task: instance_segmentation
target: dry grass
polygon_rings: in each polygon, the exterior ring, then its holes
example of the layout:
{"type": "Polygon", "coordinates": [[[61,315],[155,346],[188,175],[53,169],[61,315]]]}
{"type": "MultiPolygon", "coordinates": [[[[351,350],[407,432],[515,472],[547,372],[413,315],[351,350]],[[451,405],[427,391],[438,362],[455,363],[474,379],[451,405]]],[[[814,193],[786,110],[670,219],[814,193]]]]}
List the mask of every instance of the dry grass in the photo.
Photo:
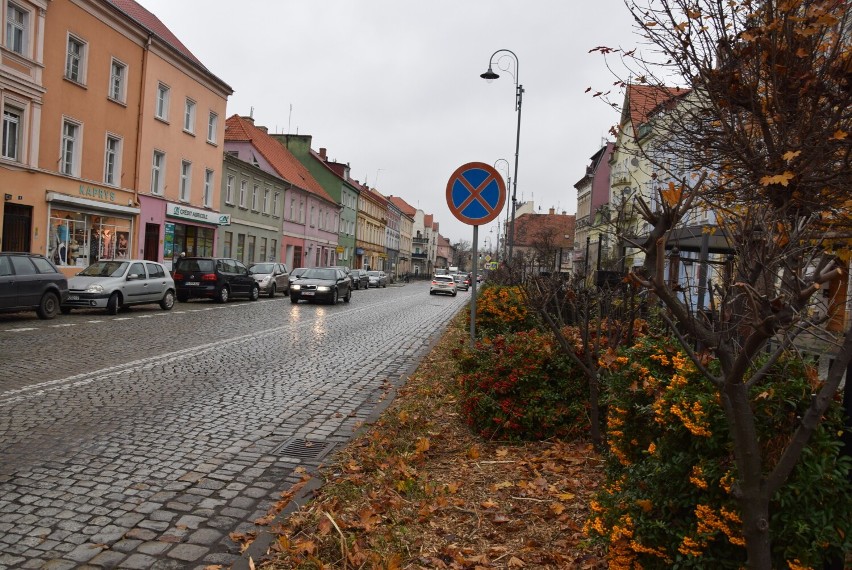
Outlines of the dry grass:
{"type": "Polygon", "coordinates": [[[587,545],[581,528],[588,513],[588,500],[602,479],[602,462],[587,442],[548,441],[522,444],[481,440],[470,431],[457,411],[455,373],[449,352],[467,339],[461,320],[457,320],[405,385],[377,423],[351,442],[323,471],[324,484],[309,505],[269,528],[278,538],[267,557],[255,565],[268,570],[293,569],[390,569],[449,568],[454,569],[531,568],[542,569],[605,568],[603,553],[587,545]]]}

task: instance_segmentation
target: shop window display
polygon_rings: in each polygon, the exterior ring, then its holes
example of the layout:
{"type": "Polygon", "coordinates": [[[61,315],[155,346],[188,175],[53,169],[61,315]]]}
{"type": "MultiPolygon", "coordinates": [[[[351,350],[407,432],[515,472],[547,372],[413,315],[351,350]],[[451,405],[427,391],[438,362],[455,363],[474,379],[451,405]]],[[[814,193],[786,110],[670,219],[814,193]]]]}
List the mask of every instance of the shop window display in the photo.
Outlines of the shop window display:
{"type": "Polygon", "coordinates": [[[58,266],[67,266],[86,267],[90,264],[103,259],[128,258],[130,253],[131,222],[129,219],[97,216],[73,211],[53,210],[51,213],[48,257],[58,266]]]}

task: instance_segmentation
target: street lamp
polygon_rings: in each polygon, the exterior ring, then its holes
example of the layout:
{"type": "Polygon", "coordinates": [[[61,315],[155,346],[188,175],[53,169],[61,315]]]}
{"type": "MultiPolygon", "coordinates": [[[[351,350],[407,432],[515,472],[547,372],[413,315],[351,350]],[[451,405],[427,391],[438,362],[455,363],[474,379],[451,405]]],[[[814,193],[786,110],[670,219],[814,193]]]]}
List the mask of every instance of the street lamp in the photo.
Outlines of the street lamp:
{"type": "MultiPolygon", "coordinates": [[[[502,242],[503,251],[502,256],[504,260],[507,258],[507,242],[509,223],[509,218],[510,208],[507,200],[506,209],[506,223],[504,227],[504,231],[507,235],[503,237],[503,244],[502,242]]],[[[512,183],[512,178],[510,174],[510,166],[508,161],[504,158],[501,158],[494,162],[495,169],[497,169],[499,163],[505,163],[507,178],[507,183],[510,187],[512,183]]],[[[498,218],[498,254],[499,256],[500,232],[500,221],[498,218]]]]}
{"type": "Polygon", "coordinates": [[[516,89],[516,99],[517,125],[515,157],[514,179],[512,182],[512,192],[511,219],[508,231],[508,262],[511,263],[513,254],[515,213],[516,203],[518,162],[521,118],[522,100],[524,89],[518,82],[519,70],[519,62],[516,54],[510,50],[506,49],[499,49],[492,54],[490,58],[487,71],[479,76],[489,81],[489,82],[500,77],[497,73],[494,72],[492,66],[495,56],[502,54],[496,61],[498,65],[503,58],[511,56],[514,61],[514,74],[507,68],[498,67],[500,70],[509,72],[514,78],[516,89]]]}

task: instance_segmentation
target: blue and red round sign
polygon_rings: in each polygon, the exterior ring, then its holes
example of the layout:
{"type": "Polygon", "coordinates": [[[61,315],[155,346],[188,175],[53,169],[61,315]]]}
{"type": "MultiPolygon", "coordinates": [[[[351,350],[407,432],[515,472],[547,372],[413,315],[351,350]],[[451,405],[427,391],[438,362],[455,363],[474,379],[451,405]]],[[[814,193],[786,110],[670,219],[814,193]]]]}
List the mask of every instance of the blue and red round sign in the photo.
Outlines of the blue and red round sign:
{"type": "Polygon", "coordinates": [[[488,164],[479,162],[472,162],[463,165],[454,172],[448,182],[446,192],[447,203],[454,216],[462,222],[471,225],[481,225],[486,224],[498,217],[506,201],[506,190],[505,183],[499,172],[488,164]]]}

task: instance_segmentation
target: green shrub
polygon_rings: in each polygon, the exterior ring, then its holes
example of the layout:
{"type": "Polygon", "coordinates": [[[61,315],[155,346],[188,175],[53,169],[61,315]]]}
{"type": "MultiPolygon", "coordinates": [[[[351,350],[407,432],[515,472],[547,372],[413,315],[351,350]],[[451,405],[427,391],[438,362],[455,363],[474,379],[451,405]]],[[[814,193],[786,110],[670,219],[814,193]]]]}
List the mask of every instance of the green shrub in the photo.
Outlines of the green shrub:
{"type": "Polygon", "coordinates": [[[561,351],[551,335],[534,330],[499,336],[476,343],[475,349],[459,349],[456,354],[459,361],[462,410],[467,423],[485,438],[501,437],[507,439],[542,439],[554,436],[571,436],[586,432],[588,426],[585,382],[582,375],[561,351]]]}
{"type": "MultiPolygon", "coordinates": [[[[607,405],[607,441],[610,453],[607,463],[607,483],[593,501],[586,531],[594,540],[607,544],[611,568],[742,568],[746,559],[738,504],[730,492],[737,476],[725,417],[716,392],[671,340],[643,337],[631,348],[600,363],[608,370],[604,401],[607,405]]],[[[787,483],[772,500],[770,528],[773,540],[773,568],[821,568],[825,558],[847,551],[852,545],[852,485],[848,482],[849,458],[839,456],[842,415],[838,401],[834,403],[787,483]]],[[[769,377],[753,388],[752,405],[766,466],[774,465],[817,388],[814,371],[791,356],[776,364],[769,377]]]]}

